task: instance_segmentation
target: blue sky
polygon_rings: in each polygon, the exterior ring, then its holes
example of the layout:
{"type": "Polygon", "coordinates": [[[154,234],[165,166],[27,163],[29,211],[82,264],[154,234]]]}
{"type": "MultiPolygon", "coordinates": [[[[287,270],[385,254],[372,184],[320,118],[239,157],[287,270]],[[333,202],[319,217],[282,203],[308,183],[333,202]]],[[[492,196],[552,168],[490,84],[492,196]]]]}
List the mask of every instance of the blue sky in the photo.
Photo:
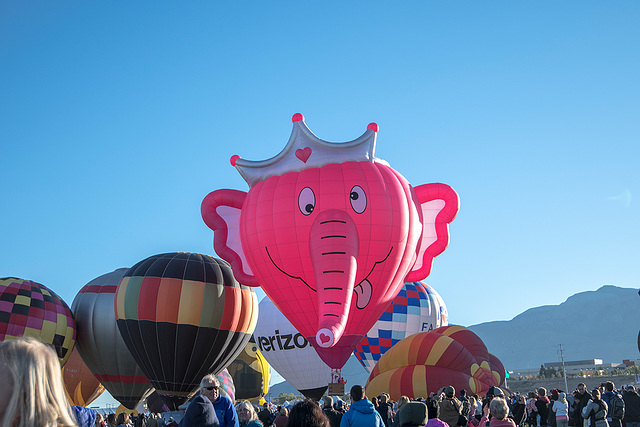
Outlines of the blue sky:
{"type": "Polygon", "coordinates": [[[208,192],[221,188],[248,189],[228,160],[234,153],[255,161],[273,156],[283,148],[291,130],[291,115],[301,111],[313,132],[329,141],[348,141],[361,135],[370,121],[380,124],[376,154],[415,184],[446,182],[460,193],[460,214],[451,226],[451,245],[435,262],[432,275],[425,280],[443,296],[452,323],[468,325],[495,320],[507,320],[530,307],[561,302],[574,293],[609,285],[639,287],[640,234],[638,205],[640,144],[640,25],[640,3],[631,1],[496,2],[480,1],[332,2],[24,2],[0,3],[0,236],[0,276],[16,276],[46,284],[70,304],[79,289],[93,278],[158,253],[180,251],[213,254],[212,234],[200,217],[199,204],[208,192]]]}

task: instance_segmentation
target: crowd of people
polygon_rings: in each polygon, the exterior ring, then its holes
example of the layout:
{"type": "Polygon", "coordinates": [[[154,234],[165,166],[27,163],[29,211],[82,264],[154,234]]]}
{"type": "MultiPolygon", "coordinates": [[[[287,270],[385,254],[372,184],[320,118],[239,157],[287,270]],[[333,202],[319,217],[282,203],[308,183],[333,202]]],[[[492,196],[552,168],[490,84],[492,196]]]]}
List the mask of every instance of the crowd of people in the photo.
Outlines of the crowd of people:
{"type": "Polygon", "coordinates": [[[562,390],[540,388],[525,395],[518,393],[507,393],[499,387],[491,387],[484,396],[468,395],[464,389],[456,393],[454,386],[447,386],[425,398],[413,399],[403,396],[394,403],[386,392],[369,399],[361,385],[354,385],[350,391],[350,406],[340,399],[325,395],[320,402],[306,399],[297,402],[289,409],[283,406],[277,407],[267,402],[260,408],[245,400],[233,404],[229,398],[220,394],[220,385],[217,376],[210,374],[201,379],[199,391],[191,401],[179,423],[172,418],[166,420],[154,414],[131,417],[126,413],[109,414],[105,420],[102,415],[91,409],[68,405],[57,355],[51,347],[31,338],[0,342],[0,427],[64,427],[68,426],[91,427],[254,427],[409,427],[640,427],[640,396],[633,386],[622,387],[619,391],[611,380],[589,391],[584,383],[579,384],[575,391],[568,393],[562,390]]]}

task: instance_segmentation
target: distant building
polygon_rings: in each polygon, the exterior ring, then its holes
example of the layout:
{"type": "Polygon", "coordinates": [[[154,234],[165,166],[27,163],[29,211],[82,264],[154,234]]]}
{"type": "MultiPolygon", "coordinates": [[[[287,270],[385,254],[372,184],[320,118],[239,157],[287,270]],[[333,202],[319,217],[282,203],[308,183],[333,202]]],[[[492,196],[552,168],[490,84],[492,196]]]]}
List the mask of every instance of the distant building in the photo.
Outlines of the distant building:
{"type": "MultiPolygon", "coordinates": [[[[569,361],[565,361],[564,365],[567,374],[574,373],[578,373],[582,371],[592,371],[597,370],[606,369],[610,368],[609,364],[604,365],[602,359],[588,359],[590,360],[569,361]]],[[[563,363],[561,362],[551,362],[549,363],[544,363],[544,367],[548,369],[551,368],[558,370],[562,369],[563,363]]],[[[619,363],[614,365],[620,365],[619,363]]]]}
{"type": "MultiPolygon", "coordinates": [[[[608,365],[621,365],[619,364],[603,364],[603,359],[588,359],[590,360],[569,361],[565,361],[564,364],[567,374],[578,373],[582,371],[591,371],[612,368],[608,365]]],[[[535,368],[515,369],[512,371],[514,377],[522,376],[524,377],[534,375],[538,375],[540,371],[539,367],[535,368]]],[[[562,370],[562,362],[550,362],[542,364],[546,370],[547,369],[553,368],[557,371],[562,370]]]]}
{"type": "Polygon", "coordinates": [[[538,375],[539,373],[539,368],[526,368],[524,369],[516,369],[509,371],[511,378],[515,378],[516,379],[519,377],[524,377],[538,375]]]}
{"type": "MultiPolygon", "coordinates": [[[[591,372],[599,370],[605,370],[609,371],[617,368],[624,369],[631,366],[640,366],[640,359],[626,359],[621,362],[623,363],[603,363],[603,359],[587,359],[589,360],[569,361],[565,361],[564,365],[567,374],[577,374],[581,372],[591,372]]],[[[535,376],[539,374],[541,368],[537,367],[538,368],[532,368],[514,369],[509,371],[510,375],[515,378],[531,376],[535,376]]],[[[549,362],[542,365],[546,369],[554,368],[556,371],[560,371],[563,366],[563,362],[549,362]]]]}

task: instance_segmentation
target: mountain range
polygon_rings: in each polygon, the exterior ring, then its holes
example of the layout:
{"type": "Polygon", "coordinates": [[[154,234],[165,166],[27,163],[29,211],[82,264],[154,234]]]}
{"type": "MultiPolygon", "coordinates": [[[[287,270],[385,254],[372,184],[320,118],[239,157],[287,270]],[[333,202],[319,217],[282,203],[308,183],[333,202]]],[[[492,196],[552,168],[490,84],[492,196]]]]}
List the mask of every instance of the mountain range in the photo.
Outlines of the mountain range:
{"type": "MultiPolygon", "coordinates": [[[[467,327],[483,340],[488,350],[499,358],[507,370],[539,368],[541,364],[560,361],[560,347],[561,343],[565,361],[572,361],[594,359],[602,359],[604,363],[621,363],[623,359],[640,359],[638,347],[638,332],[640,328],[640,319],[637,315],[640,302],[637,289],[605,285],[595,291],[588,291],[575,294],[559,305],[542,306],[529,309],[508,321],[491,321],[467,327]]],[[[353,384],[365,384],[369,374],[353,355],[342,370],[343,377],[347,380],[346,393],[353,384]]],[[[282,393],[299,393],[285,381],[271,386],[269,394],[274,397],[282,393]]]]}
{"type": "Polygon", "coordinates": [[[508,321],[487,322],[468,327],[483,340],[489,351],[499,358],[507,370],[540,367],[541,364],[560,361],[560,344],[562,344],[565,361],[572,361],[594,359],[602,359],[604,363],[622,363],[623,359],[640,359],[638,348],[638,332],[640,328],[640,320],[637,316],[640,300],[637,289],[605,285],[597,290],[574,294],[561,304],[537,307],[529,309],[508,321]]]}

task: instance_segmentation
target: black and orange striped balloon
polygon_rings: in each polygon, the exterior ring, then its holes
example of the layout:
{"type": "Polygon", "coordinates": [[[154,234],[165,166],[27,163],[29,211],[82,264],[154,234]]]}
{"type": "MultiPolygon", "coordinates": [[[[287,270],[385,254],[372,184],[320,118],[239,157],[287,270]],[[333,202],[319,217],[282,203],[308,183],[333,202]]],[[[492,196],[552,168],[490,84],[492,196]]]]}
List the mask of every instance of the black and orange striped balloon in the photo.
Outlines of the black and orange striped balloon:
{"type": "Polygon", "coordinates": [[[152,256],[133,266],[121,280],[116,292],[115,311],[118,327],[125,342],[136,361],[169,408],[173,410],[183,403],[198,388],[201,378],[209,372],[218,373],[232,362],[245,347],[255,327],[258,311],[257,298],[253,290],[238,283],[234,278],[230,267],[226,262],[206,255],[187,253],[169,253],[152,256]]]}

